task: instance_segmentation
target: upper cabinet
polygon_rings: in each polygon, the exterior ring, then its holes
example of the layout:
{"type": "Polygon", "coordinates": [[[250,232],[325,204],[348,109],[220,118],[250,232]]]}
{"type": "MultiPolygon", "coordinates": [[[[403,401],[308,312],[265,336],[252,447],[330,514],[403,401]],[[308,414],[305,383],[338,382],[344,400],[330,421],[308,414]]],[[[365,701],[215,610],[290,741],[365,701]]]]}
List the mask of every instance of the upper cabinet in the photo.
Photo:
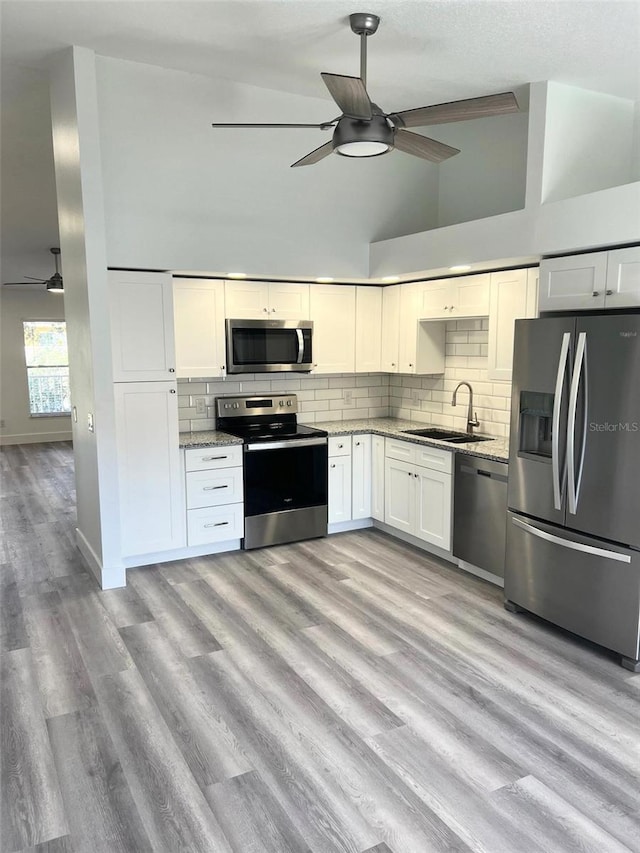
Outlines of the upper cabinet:
{"type": "Polygon", "coordinates": [[[640,246],[542,260],[540,266],[539,311],[606,309],[636,307],[640,306],[640,246]]]}
{"type": "Polygon", "coordinates": [[[309,285],[300,283],[239,281],[225,281],[225,316],[230,319],[260,319],[305,320],[309,319],[309,285]]]}
{"type": "Polygon", "coordinates": [[[382,323],[381,346],[381,370],[386,373],[399,373],[399,332],[401,285],[391,285],[383,288],[382,297],[382,323]]]}
{"type": "Polygon", "coordinates": [[[173,282],[176,364],[176,377],[217,377],[225,375],[225,360],[224,282],[219,280],[176,278],[173,282]]]}
{"type": "Polygon", "coordinates": [[[144,272],[108,271],[112,341],[113,377],[114,382],[162,381],[176,377],[175,356],[172,279],[169,274],[144,272]]]}
{"type": "Polygon", "coordinates": [[[313,351],[314,371],[318,373],[354,373],[355,367],[356,290],[355,286],[312,284],[310,288],[310,316],[314,323],[313,336],[313,351]]]}
{"type": "Polygon", "coordinates": [[[405,374],[413,374],[426,375],[443,373],[445,361],[445,323],[429,322],[421,322],[419,314],[421,283],[401,285],[400,298],[399,341],[399,372],[405,374]]]}
{"type": "Polygon", "coordinates": [[[535,317],[536,313],[538,282],[538,268],[532,268],[492,273],[490,277],[490,298],[487,378],[491,380],[504,381],[511,381],[514,338],[514,324],[516,319],[535,317]]]}
{"type": "Polygon", "coordinates": [[[480,274],[419,283],[419,294],[417,298],[417,311],[420,319],[453,319],[482,316],[487,316],[489,312],[490,274],[480,274]]]}
{"type": "Polygon", "coordinates": [[[378,287],[358,286],[356,290],[355,360],[355,372],[378,372],[382,371],[381,362],[381,348],[382,310],[383,288],[378,287]]]}

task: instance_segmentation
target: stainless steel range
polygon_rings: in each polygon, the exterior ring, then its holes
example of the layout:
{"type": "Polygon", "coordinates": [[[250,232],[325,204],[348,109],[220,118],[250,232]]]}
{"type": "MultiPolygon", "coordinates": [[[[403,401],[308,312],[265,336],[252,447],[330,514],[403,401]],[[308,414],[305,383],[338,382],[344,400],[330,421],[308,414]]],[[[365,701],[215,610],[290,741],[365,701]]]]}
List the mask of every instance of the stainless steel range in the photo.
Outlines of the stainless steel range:
{"type": "Polygon", "coordinates": [[[216,428],[243,439],[244,445],[244,483],[245,535],[242,545],[244,550],[323,536],[327,535],[328,451],[327,432],[297,423],[297,398],[295,394],[275,394],[267,396],[243,396],[216,398],[216,428]]]}

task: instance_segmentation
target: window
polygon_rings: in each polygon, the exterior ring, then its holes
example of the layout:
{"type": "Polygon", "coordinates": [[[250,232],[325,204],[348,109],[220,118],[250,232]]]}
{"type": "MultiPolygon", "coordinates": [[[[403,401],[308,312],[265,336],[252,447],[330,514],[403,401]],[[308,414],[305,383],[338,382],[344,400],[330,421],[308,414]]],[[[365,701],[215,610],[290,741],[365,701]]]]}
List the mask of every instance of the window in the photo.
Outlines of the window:
{"type": "Polygon", "coordinates": [[[62,415],[71,413],[66,326],[65,321],[24,321],[23,325],[30,412],[32,416],[62,415]]]}

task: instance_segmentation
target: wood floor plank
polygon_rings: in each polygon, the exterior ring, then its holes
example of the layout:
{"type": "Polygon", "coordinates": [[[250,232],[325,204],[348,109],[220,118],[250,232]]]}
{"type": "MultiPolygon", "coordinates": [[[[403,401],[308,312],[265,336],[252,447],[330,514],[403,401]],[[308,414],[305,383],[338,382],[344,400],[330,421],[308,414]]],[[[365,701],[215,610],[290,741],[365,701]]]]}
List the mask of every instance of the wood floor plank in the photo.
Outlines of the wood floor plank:
{"type": "Polygon", "coordinates": [[[108,729],[115,746],[133,797],[154,853],[174,853],[178,850],[188,850],[194,853],[209,853],[212,849],[220,853],[232,853],[231,849],[162,717],[137,670],[131,669],[101,678],[96,687],[100,705],[108,729]]]}
{"type": "Polygon", "coordinates": [[[248,772],[227,781],[210,786],[205,793],[213,812],[224,831],[234,853],[312,853],[311,849],[291,821],[271,792],[256,772],[248,772]]]}
{"type": "Polygon", "coordinates": [[[62,793],[69,819],[70,833],[76,847],[87,850],[94,849],[98,843],[116,853],[128,853],[132,850],[151,853],[152,848],[146,834],[126,780],[115,748],[107,731],[99,709],[93,708],[52,718],[47,723],[50,741],[62,793]]]}
{"type": "Polygon", "coordinates": [[[102,591],[100,598],[102,604],[108,613],[113,624],[118,628],[146,622],[153,620],[153,615],[132,586],[128,585],[126,587],[102,591]]]}
{"type": "Polygon", "coordinates": [[[27,648],[4,653],[0,658],[0,753],[1,758],[0,777],[1,799],[0,821],[2,849],[8,851],[17,850],[68,834],[68,826],[58,782],[30,652],[27,648]]]}
{"type": "Polygon", "coordinates": [[[28,641],[19,591],[14,568],[10,563],[0,564],[0,653],[27,647],[28,641]]]}
{"type": "Polygon", "coordinates": [[[182,656],[162,633],[157,623],[152,622],[121,628],[121,634],[157,706],[170,729],[193,775],[202,789],[251,770],[252,766],[242,751],[225,721],[207,701],[182,656]]]}
{"type": "MultiPolygon", "coordinates": [[[[71,837],[67,835],[23,849],[18,853],[80,853],[77,847],[74,847],[71,837]]],[[[103,853],[99,845],[91,849],[97,853],[103,853]]]]}

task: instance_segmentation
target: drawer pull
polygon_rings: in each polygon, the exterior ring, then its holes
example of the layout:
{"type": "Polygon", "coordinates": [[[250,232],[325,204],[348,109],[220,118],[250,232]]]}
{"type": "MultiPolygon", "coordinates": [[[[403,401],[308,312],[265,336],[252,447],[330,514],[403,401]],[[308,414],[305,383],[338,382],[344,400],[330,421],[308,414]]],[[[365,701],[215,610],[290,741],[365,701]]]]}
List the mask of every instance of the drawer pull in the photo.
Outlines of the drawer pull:
{"type": "Polygon", "coordinates": [[[206,486],[201,489],[204,491],[213,490],[217,490],[229,488],[228,484],[226,485],[210,486],[206,486]]]}
{"type": "Polygon", "coordinates": [[[212,456],[202,457],[202,461],[210,461],[223,460],[228,458],[227,454],[222,456],[212,456]]]}
{"type": "Polygon", "coordinates": [[[210,528],[229,525],[228,524],[230,523],[227,521],[223,522],[213,523],[208,523],[203,526],[206,528],[210,528]]]}
{"type": "Polygon", "coordinates": [[[334,463],[329,467],[334,468],[336,467],[336,464],[334,463]]]}

